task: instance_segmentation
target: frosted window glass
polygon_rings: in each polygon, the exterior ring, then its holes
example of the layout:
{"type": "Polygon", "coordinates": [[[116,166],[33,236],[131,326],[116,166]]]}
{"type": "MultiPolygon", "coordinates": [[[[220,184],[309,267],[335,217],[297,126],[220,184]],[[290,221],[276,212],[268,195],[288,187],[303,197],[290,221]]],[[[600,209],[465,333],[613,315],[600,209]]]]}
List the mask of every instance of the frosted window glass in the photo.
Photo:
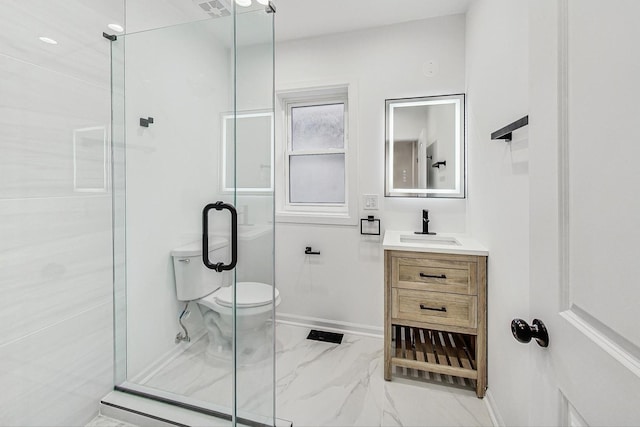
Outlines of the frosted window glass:
{"type": "Polygon", "coordinates": [[[321,154],[319,155],[299,155],[290,157],[290,203],[345,203],[345,154],[321,154]]]}
{"type": "Polygon", "coordinates": [[[296,107],[291,107],[292,141],[292,150],[340,149],[344,148],[344,103],[336,104],[312,106],[296,107]]]}

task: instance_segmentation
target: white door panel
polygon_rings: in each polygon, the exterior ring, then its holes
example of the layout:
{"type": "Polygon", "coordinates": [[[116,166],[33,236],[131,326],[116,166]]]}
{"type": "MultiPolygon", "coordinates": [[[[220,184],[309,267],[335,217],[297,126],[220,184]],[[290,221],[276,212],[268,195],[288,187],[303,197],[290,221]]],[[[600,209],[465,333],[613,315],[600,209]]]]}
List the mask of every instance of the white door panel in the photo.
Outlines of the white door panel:
{"type": "Polygon", "coordinates": [[[551,342],[547,349],[532,346],[535,375],[531,425],[581,425],[640,425],[640,331],[638,327],[640,303],[640,165],[640,106],[640,25],[636,22],[640,12],[640,2],[636,0],[536,0],[530,2],[531,69],[530,153],[531,169],[531,314],[546,322],[551,342]]]}

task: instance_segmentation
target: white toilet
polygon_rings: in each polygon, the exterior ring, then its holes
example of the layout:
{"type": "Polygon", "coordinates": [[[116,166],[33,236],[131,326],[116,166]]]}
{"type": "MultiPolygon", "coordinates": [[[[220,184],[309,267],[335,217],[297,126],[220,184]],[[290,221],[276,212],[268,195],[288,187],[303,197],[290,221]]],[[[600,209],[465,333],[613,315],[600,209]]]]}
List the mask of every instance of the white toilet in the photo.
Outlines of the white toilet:
{"type": "MultiPolygon", "coordinates": [[[[203,317],[208,336],[207,355],[228,360],[232,357],[232,319],[233,289],[230,285],[232,275],[228,272],[217,272],[206,267],[202,261],[202,245],[200,241],[174,249],[171,253],[173,260],[177,296],[178,300],[196,302],[203,317]]],[[[238,282],[236,286],[236,331],[237,361],[243,365],[261,361],[271,352],[272,334],[269,321],[273,316],[274,289],[271,285],[255,282],[238,282]]],[[[209,260],[225,260],[228,252],[228,240],[213,236],[209,240],[209,260]]],[[[279,305],[280,301],[279,291],[275,288],[275,306],[279,305]]]]}

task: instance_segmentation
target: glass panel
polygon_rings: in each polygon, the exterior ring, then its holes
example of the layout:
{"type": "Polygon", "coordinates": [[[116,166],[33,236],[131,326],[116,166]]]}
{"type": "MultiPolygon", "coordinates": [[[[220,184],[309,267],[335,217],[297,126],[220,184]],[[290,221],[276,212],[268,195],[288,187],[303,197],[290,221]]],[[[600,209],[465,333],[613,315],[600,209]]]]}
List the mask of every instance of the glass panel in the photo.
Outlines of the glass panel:
{"type": "Polygon", "coordinates": [[[236,18],[236,136],[235,144],[236,204],[239,213],[238,224],[238,263],[235,269],[236,295],[239,304],[247,296],[260,297],[261,306],[250,309],[254,314],[247,314],[248,308],[236,307],[236,405],[239,423],[246,419],[262,422],[266,425],[275,425],[275,321],[274,240],[274,203],[273,192],[269,191],[273,172],[271,168],[272,160],[274,89],[273,15],[261,10],[238,14],[236,18]],[[257,186],[267,190],[257,194],[243,191],[257,186]]]}
{"type": "MultiPolygon", "coordinates": [[[[273,161],[273,16],[260,6],[235,15],[120,36],[112,43],[113,153],[116,358],[116,385],[212,411],[240,425],[274,425],[275,407],[274,331],[275,307],[273,231],[274,218],[271,165],[273,161]],[[204,206],[220,201],[238,208],[237,268],[220,273],[205,267],[202,255],[202,214],[204,206]],[[265,295],[260,307],[238,307],[246,296],[265,295]],[[140,118],[154,120],[147,127],[141,125],[140,118]],[[238,187],[257,191],[238,193],[238,187]],[[246,281],[261,285],[245,286],[246,281]]],[[[210,210],[208,217],[210,243],[208,257],[211,263],[230,263],[233,240],[229,210],[210,210]]]]}
{"type": "Polygon", "coordinates": [[[224,186],[226,191],[233,191],[233,186],[229,185],[234,181],[234,173],[236,169],[242,172],[235,177],[237,191],[272,191],[271,165],[273,146],[273,115],[271,111],[239,113],[235,115],[224,115],[223,132],[225,143],[225,162],[224,169],[225,179],[224,186]]]}
{"type": "Polygon", "coordinates": [[[290,203],[345,203],[345,154],[322,154],[320,155],[296,155],[290,157],[290,203]]]}
{"type": "MultiPolygon", "coordinates": [[[[223,287],[233,285],[233,273],[219,273],[205,267],[202,260],[202,212],[205,205],[219,201],[235,204],[234,194],[222,193],[220,183],[221,117],[234,109],[233,16],[231,16],[120,36],[113,42],[114,222],[114,252],[116,259],[116,375],[117,385],[226,414],[233,414],[233,309],[219,309],[220,314],[197,300],[223,287]],[[141,125],[140,118],[154,120],[146,127],[141,125]]],[[[213,210],[209,215],[210,240],[220,242],[207,254],[212,262],[229,262],[231,242],[229,212],[213,210]]],[[[230,186],[236,186],[234,174],[230,186]]]]}
{"type": "Polygon", "coordinates": [[[292,147],[292,151],[307,150],[336,149],[344,149],[344,103],[334,104],[313,106],[295,107],[291,107],[292,147]]]}

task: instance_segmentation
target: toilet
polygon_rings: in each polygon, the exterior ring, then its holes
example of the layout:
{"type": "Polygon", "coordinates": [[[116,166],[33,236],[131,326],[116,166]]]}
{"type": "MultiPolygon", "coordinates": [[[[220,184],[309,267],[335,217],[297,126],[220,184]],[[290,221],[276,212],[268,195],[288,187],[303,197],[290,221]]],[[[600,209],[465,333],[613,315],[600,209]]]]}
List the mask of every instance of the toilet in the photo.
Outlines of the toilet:
{"type": "MultiPolygon", "coordinates": [[[[231,285],[232,275],[228,272],[217,272],[206,267],[202,261],[202,242],[199,241],[173,249],[171,253],[173,260],[177,300],[195,302],[201,312],[208,335],[207,355],[216,358],[231,360],[233,333],[232,325],[233,319],[233,289],[231,285]]],[[[275,289],[270,285],[258,282],[237,282],[236,287],[236,328],[237,362],[243,364],[250,364],[264,360],[271,352],[272,330],[269,326],[273,316],[274,302],[277,307],[281,301],[279,291],[275,289]]],[[[228,255],[228,240],[220,237],[209,237],[209,260],[225,260],[228,255]]]]}

